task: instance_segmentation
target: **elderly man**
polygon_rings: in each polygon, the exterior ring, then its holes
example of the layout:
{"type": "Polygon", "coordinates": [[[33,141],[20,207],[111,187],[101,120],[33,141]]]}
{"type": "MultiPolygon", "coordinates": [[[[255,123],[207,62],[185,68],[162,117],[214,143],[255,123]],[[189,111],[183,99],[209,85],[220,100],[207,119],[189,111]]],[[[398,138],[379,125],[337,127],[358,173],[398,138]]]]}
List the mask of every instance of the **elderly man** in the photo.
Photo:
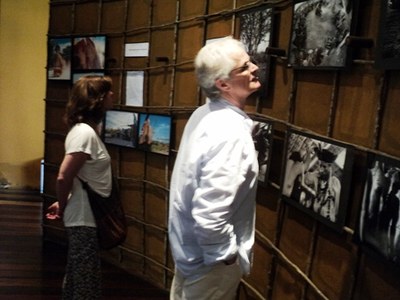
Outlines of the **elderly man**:
{"type": "Polygon", "coordinates": [[[249,274],[252,258],[252,249],[254,241],[255,201],[258,170],[257,158],[251,134],[252,128],[252,121],[243,110],[248,96],[257,90],[260,86],[257,75],[258,67],[252,63],[242,43],[229,37],[204,46],[199,52],[195,60],[195,67],[198,83],[210,101],[198,108],[189,119],[184,131],[172,175],[170,191],[169,226],[170,245],[175,263],[175,274],[171,289],[171,299],[234,299],[242,274],[249,274]]]}

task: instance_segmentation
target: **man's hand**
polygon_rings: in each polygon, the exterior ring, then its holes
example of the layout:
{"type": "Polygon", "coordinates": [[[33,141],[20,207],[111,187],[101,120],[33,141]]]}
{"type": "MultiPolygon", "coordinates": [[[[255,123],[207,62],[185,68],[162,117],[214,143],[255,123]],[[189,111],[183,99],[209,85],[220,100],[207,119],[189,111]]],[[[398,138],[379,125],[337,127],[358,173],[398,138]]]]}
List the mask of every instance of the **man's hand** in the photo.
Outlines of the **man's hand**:
{"type": "Polygon", "coordinates": [[[235,263],[237,259],[237,255],[234,256],[228,259],[223,261],[225,265],[231,265],[235,263]]]}

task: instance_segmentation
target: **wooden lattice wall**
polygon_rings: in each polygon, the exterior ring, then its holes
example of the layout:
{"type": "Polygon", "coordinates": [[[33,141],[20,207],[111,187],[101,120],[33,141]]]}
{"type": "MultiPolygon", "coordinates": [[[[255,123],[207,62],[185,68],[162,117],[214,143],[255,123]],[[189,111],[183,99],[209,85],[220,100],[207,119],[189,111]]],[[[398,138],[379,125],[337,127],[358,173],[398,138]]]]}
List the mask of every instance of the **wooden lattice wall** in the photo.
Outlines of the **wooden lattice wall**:
{"type": "MultiPolygon", "coordinates": [[[[259,187],[257,199],[257,229],[253,270],[251,276],[244,279],[240,287],[240,299],[383,299],[400,299],[400,278],[396,272],[377,259],[364,252],[353,240],[362,197],[363,177],[358,175],[365,168],[367,151],[376,151],[400,158],[400,142],[397,125],[400,106],[400,77],[397,72],[380,71],[374,68],[375,47],[357,49],[350,69],[346,71],[304,71],[288,68],[285,57],[272,57],[271,81],[268,96],[264,99],[250,98],[245,110],[252,116],[274,122],[274,138],[271,167],[268,185],[259,187]],[[343,233],[337,233],[281,200],[280,193],[285,136],[289,128],[294,128],[348,143],[355,147],[354,175],[351,183],[349,207],[343,233]]],[[[107,34],[106,73],[113,77],[116,102],[115,109],[167,114],[173,117],[171,154],[167,156],[109,145],[109,151],[113,159],[113,170],[119,180],[121,195],[129,223],[129,235],[123,246],[103,254],[105,258],[133,273],[142,276],[164,289],[169,288],[173,274],[173,263],[170,254],[167,236],[167,216],[169,179],[185,123],[193,110],[204,101],[196,85],[192,63],[195,55],[208,39],[231,35],[237,36],[237,14],[250,8],[267,6],[275,9],[273,47],[287,49],[290,37],[293,1],[208,0],[51,0],[50,7],[49,37],[107,34]],[[126,71],[144,70],[144,107],[125,106],[125,88],[126,71]],[[150,42],[150,56],[142,58],[124,57],[124,44],[137,42],[150,42]]],[[[71,85],[70,81],[47,81],[46,99],[44,208],[55,200],[55,178],[64,153],[65,125],[61,122],[71,85]]],[[[380,0],[362,1],[358,14],[357,36],[377,40],[380,0]]],[[[65,243],[62,223],[43,219],[45,239],[65,243]]]]}

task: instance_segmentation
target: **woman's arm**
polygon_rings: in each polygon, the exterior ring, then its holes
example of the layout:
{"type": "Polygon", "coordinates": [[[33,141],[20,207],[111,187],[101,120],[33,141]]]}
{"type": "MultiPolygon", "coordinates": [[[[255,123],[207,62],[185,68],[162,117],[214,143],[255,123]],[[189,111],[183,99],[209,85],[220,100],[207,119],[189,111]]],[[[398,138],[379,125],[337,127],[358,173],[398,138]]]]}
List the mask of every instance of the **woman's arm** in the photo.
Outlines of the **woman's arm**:
{"type": "Polygon", "coordinates": [[[82,167],[86,160],[90,159],[90,155],[82,152],[75,152],[77,153],[66,154],[63,160],[58,173],[56,184],[56,191],[58,202],[52,204],[48,209],[49,213],[47,214],[47,218],[52,219],[62,218],[63,213],[65,209],[67,203],[68,197],[71,191],[74,179],[77,175],[79,171],[82,167]]]}

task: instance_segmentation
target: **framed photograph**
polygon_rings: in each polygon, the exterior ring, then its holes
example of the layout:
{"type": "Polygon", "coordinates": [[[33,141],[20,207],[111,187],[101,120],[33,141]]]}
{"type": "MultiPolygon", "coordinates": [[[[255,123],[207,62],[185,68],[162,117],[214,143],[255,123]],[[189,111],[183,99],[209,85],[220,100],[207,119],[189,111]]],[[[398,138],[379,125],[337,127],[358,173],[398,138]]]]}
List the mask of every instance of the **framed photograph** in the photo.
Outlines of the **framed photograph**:
{"type": "Polygon", "coordinates": [[[169,115],[139,113],[138,134],[138,149],[151,152],[158,153],[164,155],[169,155],[172,119],[169,115]]]}
{"type": "Polygon", "coordinates": [[[376,67],[382,69],[400,69],[400,49],[398,45],[398,42],[400,38],[400,22],[396,21],[400,18],[400,0],[380,0],[381,5],[380,24],[379,33],[377,41],[377,48],[375,64],[376,67]]]}
{"type": "Polygon", "coordinates": [[[356,233],[356,239],[368,249],[393,264],[400,266],[400,221],[399,217],[400,199],[400,161],[381,155],[369,153],[366,171],[366,177],[362,202],[359,220],[358,230],[356,233]]]}
{"type": "Polygon", "coordinates": [[[319,137],[293,130],[289,130],[286,143],[285,166],[283,181],[281,187],[282,198],[311,216],[328,226],[340,232],[344,225],[347,207],[349,187],[351,178],[351,172],[354,152],[352,148],[338,142],[319,137]]]}
{"type": "Polygon", "coordinates": [[[137,138],[138,126],[138,113],[128,111],[110,110],[106,112],[104,123],[103,134],[103,139],[105,143],[125,147],[136,148],[138,140],[137,138]]]}
{"type": "Polygon", "coordinates": [[[247,48],[246,50],[249,54],[254,63],[258,65],[259,69],[259,78],[261,85],[259,92],[260,96],[264,99],[267,94],[267,91],[270,74],[270,56],[266,55],[266,49],[271,45],[273,26],[273,8],[263,8],[246,11],[239,15],[239,38],[247,48]]]}
{"type": "Polygon", "coordinates": [[[273,135],[273,123],[261,120],[254,120],[254,122],[252,134],[255,147],[258,156],[259,172],[258,179],[260,184],[264,185],[267,183],[269,171],[271,154],[272,149],[273,135]]]}
{"type": "Polygon", "coordinates": [[[106,40],[106,36],[102,35],[98,35],[94,36],[73,37],[73,70],[105,70],[105,58],[106,40]]]}
{"type": "Polygon", "coordinates": [[[71,80],[71,64],[72,42],[72,38],[49,38],[48,43],[48,74],[47,78],[50,80],[71,80]]]}
{"type": "Polygon", "coordinates": [[[346,43],[346,39],[351,33],[354,27],[355,22],[354,18],[357,5],[357,0],[334,1],[326,0],[295,0],[293,8],[292,28],[289,49],[288,64],[294,68],[303,69],[332,69],[345,68],[349,63],[351,54],[350,49],[346,43]]]}
{"type": "Polygon", "coordinates": [[[72,76],[72,82],[73,84],[77,81],[82,77],[84,76],[91,75],[103,76],[106,74],[103,72],[81,72],[77,73],[73,73],[72,76]]]}

